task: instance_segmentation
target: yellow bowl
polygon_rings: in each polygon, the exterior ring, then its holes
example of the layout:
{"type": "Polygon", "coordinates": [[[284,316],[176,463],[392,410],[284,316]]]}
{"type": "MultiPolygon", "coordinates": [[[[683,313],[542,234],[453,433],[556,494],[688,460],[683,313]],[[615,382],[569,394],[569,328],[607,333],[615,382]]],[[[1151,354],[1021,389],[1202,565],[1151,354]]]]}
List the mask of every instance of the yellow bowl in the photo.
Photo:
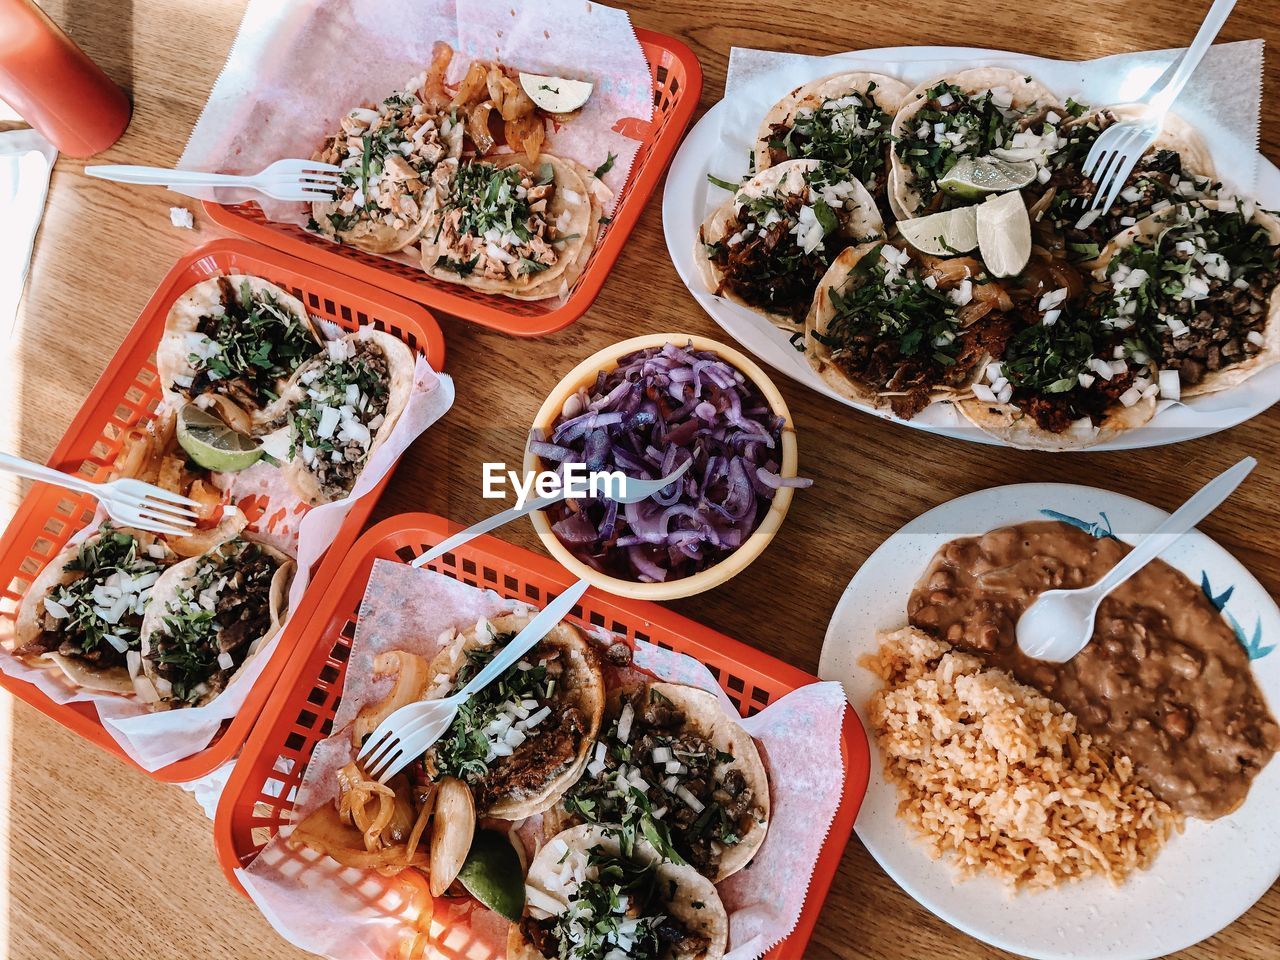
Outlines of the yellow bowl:
{"type": "MultiPolygon", "coordinates": [[[[757,386],[775,414],[783,419],[781,434],[781,477],[793,477],[797,475],[798,457],[795,432],[786,403],[771,380],[756,363],[737,350],[707,338],[680,333],[646,335],[626,340],[596,353],[577,365],[552,391],[535,416],[534,427],[549,437],[567,399],[581,387],[593,385],[600,372],[614,369],[622,355],[671,343],[682,346],[691,343],[694,350],[713,352],[744,375],[757,386]]],[[[530,514],[535,530],[550,554],[574,575],[603,590],[616,595],[645,600],[668,600],[695,595],[724,583],[757,558],[772,540],[789,508],[794,491],[790,486],[777,489],[770,508],[758,526],[739,548],[719,562],[688,577],[656,583],[627,580],[603,574],[576,558],[555,534],[544,511],[530,514]]],[[[546,469],[540,458],[527,449],[523,465],[525,473],[546,469]]]]}

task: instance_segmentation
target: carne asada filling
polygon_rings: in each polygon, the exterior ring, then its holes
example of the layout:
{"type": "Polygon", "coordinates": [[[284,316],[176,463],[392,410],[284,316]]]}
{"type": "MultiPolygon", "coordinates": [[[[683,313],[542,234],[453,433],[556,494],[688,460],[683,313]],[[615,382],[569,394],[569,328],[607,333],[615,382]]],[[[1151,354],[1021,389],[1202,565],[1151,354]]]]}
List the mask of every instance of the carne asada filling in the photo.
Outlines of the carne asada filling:
{"type": "MultiPolygon", "coordinates": [[[[427,755],[427,768],[434,780],[447,775],[463,780],[470,786],[478,809],[484,811],[500,800],[532,795],[573,765],[588,724],[581,711],[567,699],[572,693],[563,689],[564,664],[558,647],[541,644],[462,705],[448,730],[427,755]]],[[[472,648],[451,684],[450,693],[464,687],[516,634],[495,635],[487,646],[472,648]]]]}
{"type": "Polygon", "coordinates": [[[125,665],[127,651],[140,649],[140,626],[151,597],[152,587],[173,556],[163,544],[151,537],[136,538],[104,521],[95,540],[82,543],[75,558],[67,563],[65,569],[80,574],[74,581],[57,586],[41,601],[40,634],[14,652],[20,656],[36,656],[53,651],[63,656],[78,659],[100,669],[125,665]]]}
{"type": "Polygon", "coordinates": [[[892,115],[880,107],[875,96],[876,84],[871,82],[864,93],[851,93],[835,99],[826,99],[817,106],[800,107],[790,121],[772,124],[768,146],[770,164],[775,165],[790,159],[805,158],[828,162],[862,183],[878,200],[884,195],[887,178],[884,173],[891,136],[892,115]]]}
{"type": "Polygon", "coordinates": [[[637,840],[647,840],[666,861],[691,865],[709,879],[717,875],[723,850],[741,842],[760,812],[756,799],[741,770],[729,766],[736,758],[719,750],[706,739],[685,729],[686,716],[658,691],[648,686],[625,695],[619,716],[596,743],[585,774],[564,801],[566,810],[589,823],[600,824],[616,836],[623,854],[630,856],[637,840]]]}
{"type": "MultiPolygon", "coordinates": [[[[730,290],[750,305],[788,316],[799,325],[805,318],[822,275],[842,250],[864,238],[852,237],[843,231],[840,213],[856,201],[852,198],[855,188],[843,171],[824,165],[803,173],[800,184],[779,184],[776,192],[740,199],[720,241],[708,244],[702,235],[706,255],[724,275],[717,293],[730,290]]],[[[794,170],[788,179],[800,179],[794,170]]]]}
{"type": "MultiPolygon", "coordinates": [[[[1156,210],[1191,199],[1213,195],[1214,187],[1210,180],[1187,173],[1183,168],[1181,155],[1172,149],[1158,148],[1149,149],[1140,159],[1110,210],[1104,213],[1087,209],[1096,192],[1096,184],[1082,172],[1088,154],[1100,133],[1117,121],[1112,113],[1104,111],[1088,120],[1071,123],[1061,132],[1062,144],[1052,159],[1052,174],[1046,186],[1047,207],[1039,222],[1045,226],[1037,231],[1038,242],[1052,250],[1062,250],[1069,260],[1088,260],[1098,257],[1108,242],[1120,232],[1156,210]]],[[[1067,101],[1069,113],[1082,109],[1072,101],[1067,101]]]]}
{"type": "Polygon", "coordinates": [[[288,379],[304,361],[315,355],[320,349],[311,332],[270,294],[254,292],[245,281],[237,291],[230,277],[218,277],[222,313],[205,313],[198,319],[196,332],[204,336],[187,359],[194,371],[186,384],[180,378],[174,383],[188,399],[209,393],[225,396],[249,412],[260,410],[277,397],[282,382],[288,379]]]}
{"type": "Polygon", "coordinates": [[[162,619],[163,627],[153,636],[151,657],[157,665],[157,674],[172,687],[168,695],[161,691],[162,698],[193,702],[210,693],[218,692],[271,627],[271,588],[279,563],[257,545],[237,538],[202,556],[167,605],[162,619]]]}
{"type": "Polygon", "coordinates": [[[293,429],[289,458],[300,456],[327,498],[336,499],[349,494],[368,457],[375,436],[384,423],[390,396],[388,360],[381,348],[369,340],[355,338],[327,342],[329,357],[327,362],[303,373],[298,380],[306,395],[290,410],[293,429]]]}
{"type": "MultiPolygon", "coordinates": [[[[443,158],[457,155],[461,150],[463,123],[451,115],[435,115],[412,90],[391,95],[380,104],[353,109],[341,119],[341,128],[312,159],[341,166],[336,211],[326,214],[329,231],[342,234],[362,222],[371,222],[402,231],[417,223],[423,214],[429,176],[443,158]]],[[[308,227],[316,232],[322,227],[313,220],[308,227]]]]}
{"type": "Polygon", "coordinates": [[[1117,251],[1104,270],[1110,288],[1103,304],[1103,323],[1122,329],[1132,328],[1132,334],[1161,368],[1178,370],[1182,385],[1199,384],[1207,374],[1244,361],[1263,350],[1272,294],[1280,280],[1280,255],[1265,226],[1253,220],[1253,202],[1237,200],[1233,209],[1213,210],[1197,202],[1178,207],[1160,234],[1136,238],[1132,244],[1117,251]]]}
{"type": "Polygon", "coordinates": [[[1000,86],[973,95],[955,85],[941,81],[923,93],[927,103],[911,118],[912,127],[900,134],[894,146],[898,155],[914,174],[914,187],[920,198],[917,213],[934,212],[972,203],[972,198],[954,197],[940,190],[938,183],[963,157],[992,157],[1011,161],[1033,159],[1044,168],[1059,144],[1058,127],[1063,117],[1052,108],[1033,104],[1025,107],[1013,107],[1011,91],[1000,86]]]}
{"type": "Polygon", "coordinates": [[[1116,346],[1124,349],[1120,331],[1099,331],[1093,319],[1067,306],[1049,324],[1039,319],[1013,334],[999,364],[999,375],[1012,387],[1012,403],[1026,416],[1032,417],[1040,428],[1053,433],[1062,433],[1086,418],[1096,427],[1122,397],[1135,403],[1152,383],[1115,355],[1116,346]],[[1137,386],[1137,394],[1129,393],[1137,386]]]}
{"type": "Polygon", "coordinates": [[[433,176],[439,196],[445,197],[432,241],[442,251],[434,263],[464,276],[474,275],[497,280],[514,279],[538,274],[557,264],[560,254],[557,246],[578,236],[566,233],[574,218],[573,207],[589,201],[572,190],[562,190],[569,206],[552,220],[549,209],[557,189],[554,166],[544,161],[536,171],[519,165],[501,167],[476,160],[467,164],[441,166],[433,176]]]}
{"type": "Polygon", "coordinates": [[[909,419],[929,404],[937,388],[962,388],[971,380],[976,366],[989,355],[999,355],[1013,325],[1000,309],[991,309],[997,286],[984,289],[984,281],[966,279],[940,282],[914,264],[910,250],[882,243],[862,256],[841,286],[828,290],[835,312],[825,333],[814,332],[813,337],[831,350],[833,362],[848,376],[880,392],[896,394],[888,399],[896,415],[909,419]]]}
{"type": "MultiPolygon", "coordinates": [[[[656,864],[644,864],[625,857],[610,857],[599,846],[587,852],[585,868],[575,861],[569,868],[583,874],[560,912],[540,918],[530,916],[521,921],[523,935],[543,956],[560,960],[591,960],[618,955],[634,960],[651,960],[679,956],[698,956],[709,950],[711,940],[665,911],[667,906],[679,891],[675,881],[660,878],[656,864]]],[[[566,859],[581,857],[573,851],[566,851],[566,859]]]]}

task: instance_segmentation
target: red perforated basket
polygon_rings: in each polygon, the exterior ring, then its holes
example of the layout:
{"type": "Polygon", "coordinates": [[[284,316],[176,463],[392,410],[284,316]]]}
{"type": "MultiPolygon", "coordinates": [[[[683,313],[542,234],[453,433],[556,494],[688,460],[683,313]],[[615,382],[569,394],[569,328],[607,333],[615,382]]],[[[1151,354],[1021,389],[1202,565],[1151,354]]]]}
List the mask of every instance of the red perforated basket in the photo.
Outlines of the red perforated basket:
{"type": "MultiPolygon", "coordinates": [[[[379,558],[407,563],[460,528],[437,516],[410,513],[389,519],[366,531],[339,567],[329,569],[330,582],[316,585],[324,600],[313,607],[291,658],[280,675],[277,690],[250,737],[222,795],[214,826],[216,852],[230,882],[243,891],[233,871],[249,864],[281,827],[291,823],[292,802],[315,745],[330,734],[341,696],[357,615],[373,564],[379,558]]],[[[569,617],[578,624],[605,628],[632,640],[644,640],[693,656],[706,665],[745,717],[817,678],[653,603],[614,597],[592,588],[569,617]]],[[[481,537],[429,564],[429,568],[466,583],[541,606],[573,583],[573,577],[557,563],[491,537],[481,537]]],[[[845,767],[844,795],[815,869],[801,918],[793,934],[766,955],[774,960],[802,958],[865,793],[869,770],[869,746],[854,711],[845,713],[840,761],[845,767]]],[[[284,869],[309,872],[315,882],[344,884],[368,906],[402,917],[405,894],[365,890],[352,872],[305,850],[279,853],[293,862],[284,869]]],[[[452,927],[438,906],[432,928],[440,956],[488,960],[489,953],[465,934],[465,908],[449,912],[452,927]]]]}
{"type": "Polygon", "coordinates": [[[412,266],[333,243],[292,224],[267,221],[257,203],[222,205],[206,202],[203,207],[214,221],[236,233],[339,272],[354,276],[447,314],[519,336],[536,337],[555,332],[579,318],[597,297],[607,276],[671,160],[697,106],[702,86],[702,70],[692,50],[674,38],[637,28],[636,32],[653,73],[654,113],[649,125],[633,132],[640,145],[626,183],[618,199],[612,222],[604,229],[581,278],[565,300],[518,301],[435,280],[412,266]]]}
{"type": "MultiPolygon", "coordinates": [[[[107,480],[128,430],[152,418],[162,397],[154,357],[171,304],[194,283],[222,274],[247,274],[265,278],[297,296],[311,313],[351,330],[367,324],[400,337],[439,370],[444,360],[444,340],[437,322],[424,308],[348,277],[334,276],[319,267],[243,240],[227,239],[204,244],[178,261],[162,281],[47,462],[51,467],[95,481],[107,480]]],[[[10,637],[16,613],[24,593],[38,573],[95,514],[94,498],[37,482],[23,500],[0,542],[0,636],[10,637]]],[[[271,658],[240,711],[206,750],[148,774],[162,781],[181,782],[204,776],[236,755],[274,685],[310,608],[319,599],[311,588],[291,618],[271,658]]],[[[0,685],[109,752],[133,763],[103,727],[92,703],[58,704],[33,685],[0,672],[0,685]]],[[[367,519],[385,485],[386,479],[353,506],[333,546],[316,571],[316,581],[323,581],[325,566],[339,563],[367,519]]]]}

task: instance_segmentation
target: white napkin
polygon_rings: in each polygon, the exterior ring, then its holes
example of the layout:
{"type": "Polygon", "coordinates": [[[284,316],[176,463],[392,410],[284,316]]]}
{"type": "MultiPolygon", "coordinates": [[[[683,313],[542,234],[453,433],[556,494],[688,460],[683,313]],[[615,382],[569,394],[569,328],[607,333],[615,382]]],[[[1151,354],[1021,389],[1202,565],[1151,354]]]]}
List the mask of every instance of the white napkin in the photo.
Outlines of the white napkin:
{"type": "Polygon", "coordinates": [[[0,234],[0,357],[6,357],[16,321],[17,309],[29,266],[34,239],[43,214],[51,169],[57,155],[56,149],[35,130],[21,129],[0,133],[0,223],[5,225],[0,234]]]}

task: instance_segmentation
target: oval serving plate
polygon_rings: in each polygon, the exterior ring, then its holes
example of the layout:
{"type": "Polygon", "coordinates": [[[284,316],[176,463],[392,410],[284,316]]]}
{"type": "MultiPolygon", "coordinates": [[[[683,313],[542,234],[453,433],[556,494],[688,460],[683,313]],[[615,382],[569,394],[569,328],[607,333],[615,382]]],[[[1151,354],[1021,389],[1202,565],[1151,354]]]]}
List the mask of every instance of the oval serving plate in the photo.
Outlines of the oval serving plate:
{"type": "MultiPolygon", "coordinates": [[[[949,403],[934,403],[911,420],[902,420],[889,411],[835,394],[781,332],[762,315],[706,291],[692,254],[698,229],[706,214],[729,195],[707,181],[708,173],[732,181],[747,171],[747,157],[760,117],[790,86],[788,80],[758,98],[753,93],[762,85],[753,81],[751,103],[721,99],[693,126],[672,163],[663,197],[663,226],[669,254],[681,278],[696,301],[738,343],[773,368],[805,386],[857,410],[915,429],[985,444],[1005,445],[967,422],[949,403]],[[725,128],[737,132],[726,138],[725,128]]],[[[953,69],[996,63],[1027,71],[1059,94],[1104,103],[1136,97],[1159,75],[1160,67],[1122,68],[1108,90],[1082,83],[1079,64],[991,49],[917,46],[862,50],[825,58],[813,58],[812,78],[844,70],[882,70],[913,85],[953,69]]],[[[1087,452],[1141,448],[1171,444],[1219,432],[1255,417],[1280,400],[1280,368],[1279,364],[1231,390],[1165,406],[1150,423],[1080,450],[1087,452]]],[[[1252,194],[1268,209],[1280,208],[1280,170],[1255,150],[1227,149],[1218,120],[1192,104],[1194,89],[1179,102],[1180,111],[1210,143],[1218,176],[1252,194]]]]}
{"type": "MultiPolygon", "coordinates": [[[[1189,818],[1184,832],[1171,838],[1149,870],[1135,872],[1119,889],[1100,877],[1041,892],[1009,895],[1000,881],[982,876],[960,882],[947,860],[931,860],[909,826],[897,817],[898,789],[884,779],[881,761],[872,736],[872,768],[866,797],[855,827],[860,838],[879,863],[901,887],[934,914],[979,940],[1036,960],[1148,960],[1188,947],[1218,932],[1252,906],[1280,876],[1280,837],[1275,818],[1280,805],[1280,759],[1274,760],[1257,776],[1243,806],[1213,823],[1189,818]]],[[[907,601],[913,585],[937,549],[947,541],[1020,522],[1058,518],[1098,536],[1112,535],[1130,544],[1167,517],[1167,512],[1124,495],[1090,487],[1048,483],[1001,486],[964,496],[934,508],[902,527],[872,554],[849,583],[831,619],[821,655],[819,677],[842,682],[865,727],[867,703],[881,682],[857,661],[877,649],[876,631],[905,626],[907,601]]],[[[1250,655],[1254,674],[1274,713],[1280,710],[1280,611],[1266,591],[1236,559],[1206,536],[1193,531],[1161,557],[1201,586],[1220,608],[1250,655]]]]}

